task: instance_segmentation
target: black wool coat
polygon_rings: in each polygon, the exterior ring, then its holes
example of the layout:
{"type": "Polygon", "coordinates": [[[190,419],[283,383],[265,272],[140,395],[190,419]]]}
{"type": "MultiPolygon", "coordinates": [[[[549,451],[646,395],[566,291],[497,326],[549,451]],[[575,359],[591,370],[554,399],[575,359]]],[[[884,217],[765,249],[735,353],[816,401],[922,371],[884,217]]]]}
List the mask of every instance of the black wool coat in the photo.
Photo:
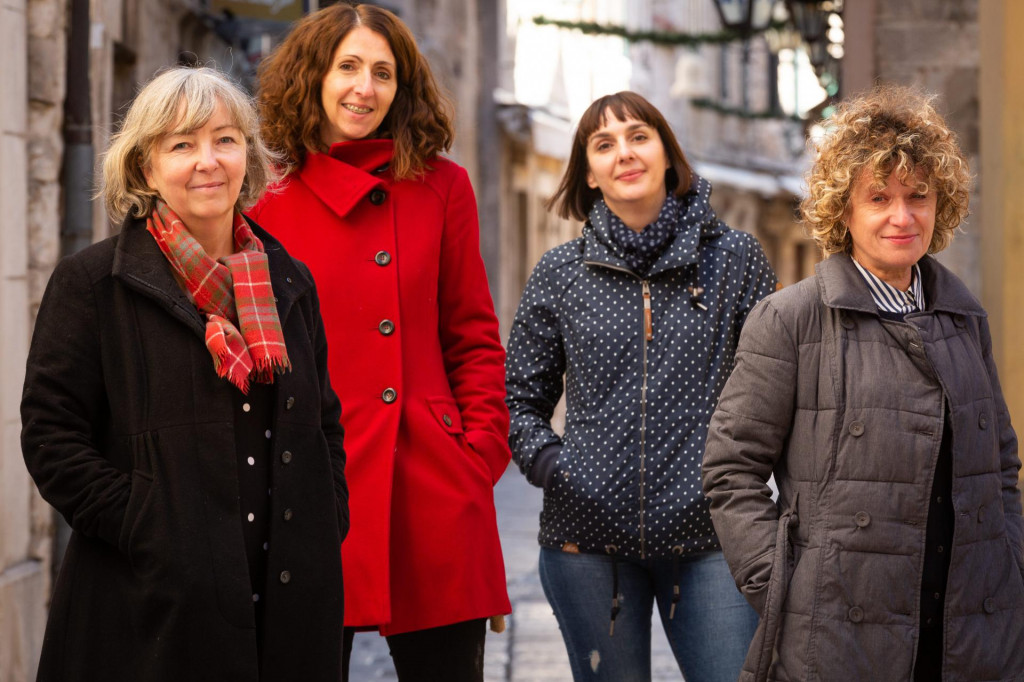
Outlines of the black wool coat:
{"type": "Polygon", "coordinates": [[[117,235],[62,260],[53,273],[40,307],[29,356],[22,405],[22,447],[27,466],[44,498],[68,520],[73,531],[52,598],[38,678],[43,681],[324,680],[340,679],[343,603],[340,545],[348,526],[341,406],[328,380],[326,342],[314,282],[305,266],[291,258],[279,243],[254,224],[253,230],[264,243],[292,370],[275,378],[272,432],[271,497],[262,651],[258,656],[252,593],[242,535],[233,406],[235,387],[217,377],[204,340],[204,320],[176,282],[167,261],[141,221],[129,219],[117,235]]]}

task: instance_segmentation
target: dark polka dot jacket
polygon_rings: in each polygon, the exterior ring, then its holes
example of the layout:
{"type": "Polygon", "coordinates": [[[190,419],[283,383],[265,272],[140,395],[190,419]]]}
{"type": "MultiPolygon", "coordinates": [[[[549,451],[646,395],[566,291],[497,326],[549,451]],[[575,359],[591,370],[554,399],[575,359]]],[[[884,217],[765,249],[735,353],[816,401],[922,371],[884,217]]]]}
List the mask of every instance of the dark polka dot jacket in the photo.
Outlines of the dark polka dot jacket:
{"type": "Polygon", "coordinates": [[[607,210],[592,210],[581,237],[548,251],[536,266],[526,286],[511,330],[506,363],[507,402],[511,413],[510,443],[516,463],[532,484],[545,488],[539,535],[540,544],[558,549],[572,542],[583,552],[636,557],[665,557],[719,548],[699,478],[708,423],[733,363],[739,331],[750,308],[774,290],[777,281],[755,237],[729,228],[717,219],[709,204],[710,184],[696,177],[691,192],[683,197],[675,235],[642,278],[631,269],[610,234],[607,210]],[[563,391],[563,375],[567,409],[564,437],[551,430],[550,419],[563,391]]]}

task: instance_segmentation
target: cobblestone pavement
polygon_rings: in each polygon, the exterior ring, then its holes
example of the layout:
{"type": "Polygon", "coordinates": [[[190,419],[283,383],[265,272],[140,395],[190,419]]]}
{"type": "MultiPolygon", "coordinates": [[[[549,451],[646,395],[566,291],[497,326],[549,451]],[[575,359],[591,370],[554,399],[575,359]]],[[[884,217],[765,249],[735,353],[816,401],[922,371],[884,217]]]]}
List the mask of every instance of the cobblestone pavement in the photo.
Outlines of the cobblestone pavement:
{"type": "MultiPolygon", "coordinates": [[[[496,486],[495,499],[506,567],[509,593],[514,614],[506,618],[507,626],[505,633],[488,632],[485,654],[485,682],[571,682],[571,674],[558,626],[542,590],[537,573],[538,546],[536,539],[542,491],[529,485],[515,467],[511,466],[496,486]]],[[[375,633],[360,633],[355,637],[350,669],[350,682],[397,681],[385,640],[375,633]]],[[[670,651],[659,622],[652,623],[652,682],[680,682],[683,678],[670,651]]]]}

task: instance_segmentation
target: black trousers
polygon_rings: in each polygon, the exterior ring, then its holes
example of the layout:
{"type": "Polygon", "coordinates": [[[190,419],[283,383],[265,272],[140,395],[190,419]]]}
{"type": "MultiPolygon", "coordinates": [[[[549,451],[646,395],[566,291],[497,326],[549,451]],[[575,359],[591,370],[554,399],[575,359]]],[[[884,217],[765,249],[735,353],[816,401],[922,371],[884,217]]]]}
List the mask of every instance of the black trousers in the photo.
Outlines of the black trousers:
{"type": "MultiPolygon", "coordinates": [[[[483,682],[484,643],[486,634],[486,619],[477,619],[448,625],[389,636],[386,638],[397,674],[399,682],[483,682]]],[[[355,629],[344,628],[343,670],[342,681],[349,682],[349,666],[355,629]]],[[[352,680],[352,682],[369,682],[362,680],[352,680]]]]}

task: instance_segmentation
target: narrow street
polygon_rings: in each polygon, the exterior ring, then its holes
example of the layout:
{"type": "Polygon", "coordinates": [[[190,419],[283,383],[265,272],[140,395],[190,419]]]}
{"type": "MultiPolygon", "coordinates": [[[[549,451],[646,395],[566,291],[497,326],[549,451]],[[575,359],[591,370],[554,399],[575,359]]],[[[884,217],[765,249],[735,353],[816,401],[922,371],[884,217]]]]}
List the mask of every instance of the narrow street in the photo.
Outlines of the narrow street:
{"type": "MultiPolygon", "coordinates": [[[[485,682],[571,682],[571,674],[558,626],[542,590],[537,573],[538,547],[536,537],[542,494],[540,490],[529,485],[513,464],[495,487],[495,497],[513,614],[506,619],[507,627],[504,633],[489,632],[486,647],[485,682]]],[[[374,633],[356,635],[350,670],[351,682],[370,682],[378,680],[397,680],[389,656],[385,640],[374,633]]],[[[659,623],[655,621],[652,625],[652,682],[680,682],[682,678],[659,623]]]]}

